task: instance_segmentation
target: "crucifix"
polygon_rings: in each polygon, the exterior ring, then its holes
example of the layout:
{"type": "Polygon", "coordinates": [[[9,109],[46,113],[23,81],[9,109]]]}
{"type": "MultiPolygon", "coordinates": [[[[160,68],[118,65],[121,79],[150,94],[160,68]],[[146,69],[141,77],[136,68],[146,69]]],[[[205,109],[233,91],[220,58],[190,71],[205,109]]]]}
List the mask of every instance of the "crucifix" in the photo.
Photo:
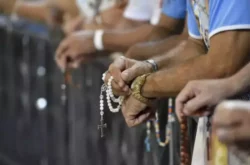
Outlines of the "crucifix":
{"type": "Polygon", "coordinates": [[[104,136],[104,129],[107,128],[107,124],[103,122],[105,121],[102,119],[100,121],[100,125],[98,125],[98,130],[100,130],[101,136],[102,139],[104,136]]]}

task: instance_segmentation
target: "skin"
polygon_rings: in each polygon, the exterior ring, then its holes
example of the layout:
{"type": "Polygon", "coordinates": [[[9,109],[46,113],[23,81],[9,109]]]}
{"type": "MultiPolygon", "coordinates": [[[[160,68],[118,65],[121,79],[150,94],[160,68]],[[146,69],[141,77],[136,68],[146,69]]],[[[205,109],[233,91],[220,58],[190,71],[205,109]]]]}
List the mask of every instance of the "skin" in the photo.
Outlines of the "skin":
{"type": "Polygon", "coordinates": [[[181,112],[185,114],[185,115],[189,115],[192,116],[196,114],[203,115],[198,113],[205,110],[203,109],[206,109],[209,111],[213,111],[213,108],[207,108],[209,107],[213,107],[223,100],[234,96],[239,95],[244,92],[249,90],[250,86],[249,81],[250,83],[250,76],[249,72],[250,68],[250,63],[247,64],[247,65],[238,72],[229,78],[213,80],[208,80],[190,81],[180,93],[176,99],[176,106],[177,112],[181,112]]]}
{"type": "Polygon", "coordinates": [[[219,104],[216,108],[215,113],[213,119],[213,123],[212,125],[215,132],[221,142],[226,144],[230,146],[235,146],[240,149],[243,150],[249,151],[250,143],[249,144],[250,138],[250,133],[249,129],[250,123],[250,102],[242,101],[226,101],[219,104]]]}
{"type": "MultiPolygon", "coordinates": [[[[144,97],[153,98],[176,96],[184,87],[190,80],[208,79],[215,78],[220,78],[227,77],[233,74],[243,66],[246,62],[250,53],[250,49],[247,43],[249,42],[250,36],[249,31],[228,31],[226,32],[220,33],[213,36],[210,41],[211,43],[210,50],[206,53],[201,53],[207,50],[203,47],[201,50],[202,46],[201,41],[189,39],[185,45],[177,51],[176,50],[175,54],[179,54],[167,60],[164,64],[173,65],[161,70],[148,76],[146,82],[143,87],[141,91],[144,97]],[[188,56],[192,57],[186,60],[182,58],[188,56]]],[[[127,110],[127,112],[135,110],[136,109],[132,108],[127,110]]],[[[132,100],[127,104],[133,104],[133,99],[129,99],[132,100]]],[[[131,77],[131,72],[126,74],[131,77]]],[[[123,71],[122,75],[123,73],[127,71],[123,71]]]]}
{"type": "Polygon", "coordinates": [[[174,35],[162,40],[156,41],[147,42],[135,44],[134,46],[130,47],[125,56],[128,58],[139,60],[145,60],[159,56],[163,56],[169,51],[178,45],[183,41],[184,41],[188,38],[188,34],[187,25],[186,25],[184,30],[183,30],[182,34],[178,35],[174,35]]]}
{"type": "MultiPolygon", "coordinates": [[[[76,31],[83,29],[89,29],[110,28],[122,26],[122,25],[116,23],[122,18],[123,11],[126,6],[126,1],[122,1],[112,8],[106,10],[99,14],[102,20],[102,24],[98,25],[95,21],[87,22],[83,21],[86,19],[79,13],[78,7],[76,5],[75,0],[46,0],[39,2],[28,2],[18,1],[18,5],[16,7],[16,12],[20,17],[24,17],[33,21],[42,22],[47,24],[50,26],[61,25],[66,35],[68,35],[76,31]]],[[[17,0],[10,0],[6,1],[4,0],[0,0],[0,10],[3,10],[5,13],[10,14],[12,13],[17,0]]]]}
{"type": "MultiPolygon", "coordinates": [[[[104,32],[103,39],[103,44],[106,51],[125,51],[131,46],[139,42],[146,41],[150,41],[159,40],[166,37],[176,33],[180,32],[181,27],[183,26],[184,20],[179,20],[175,19],[162,15],[160,22],[157,26],[155,26],[148,24],[144,24],[144,23],[140,26],[136,28],[131,28],[128,30],[120,30],[116,31],[110,30],[104,32]]],[[[90,53],[96,53],[97,51],[94,46],[93,41],[94,34],[92,31],[92,35],[87,35],[84,33],[73,34],[65,39],[59,46],[56,55],[56,61],[59,67],[63,70],[65,69],[65,59],[69,58],[72,64],[69,65],[74,66],[79,66],[81,62],[86,62],[84,56],[89,56],[90,53]],[[80,42],[79,45],[84,45],[82,49],[77,49],[73,45],[77,39],[80,42]],[[68,52],[72,53],[65,53],[65,49],[68,52]]]]}
{"type": "Polygon", "coordinates": [[[47,0],[39,2],[26,2],[22,1],[12,0],[4,1],[6,0],[1,0],[0,3],[0,9],[2,9],[5,13],[10,14],[13,12],[15,6],[17,15],[30,19],[34,21],[44,22],[51,23],[52,10],[56,9],[57,10],[57,14],[56,18],[61,18],[58,20],[52,20],[55,21],[61,24],[63,20],[63,16],[67,16],[69,18],[73,18],[79,15],[77,6],[74,2],[74,0],[47,0]]]}

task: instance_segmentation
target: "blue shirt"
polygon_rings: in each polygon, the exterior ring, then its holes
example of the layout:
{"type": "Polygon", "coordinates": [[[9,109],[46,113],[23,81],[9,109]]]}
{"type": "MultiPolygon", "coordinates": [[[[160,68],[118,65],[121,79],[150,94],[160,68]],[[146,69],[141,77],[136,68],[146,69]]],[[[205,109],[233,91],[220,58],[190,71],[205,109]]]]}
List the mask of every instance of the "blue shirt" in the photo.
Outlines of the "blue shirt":
{"type": "Polygon", "coordinates": [[[186,4],[186,0],[163,0],[162,13],[170,17],[177,19],[184,19],[186,16],[186,8],[187,10],[186,4]]]}
{"type": "Polygon", "coordinates": [[[199,39],[203,38],[209,48],[209,41],[211,37],[219,33],[224,31],[233,30],[250,29],[250,0],[194,0],[187,0],[188,22],[189,35],[194,38],[199,39]],[[197,25],[200,24],[200,26],[197,25]]]}

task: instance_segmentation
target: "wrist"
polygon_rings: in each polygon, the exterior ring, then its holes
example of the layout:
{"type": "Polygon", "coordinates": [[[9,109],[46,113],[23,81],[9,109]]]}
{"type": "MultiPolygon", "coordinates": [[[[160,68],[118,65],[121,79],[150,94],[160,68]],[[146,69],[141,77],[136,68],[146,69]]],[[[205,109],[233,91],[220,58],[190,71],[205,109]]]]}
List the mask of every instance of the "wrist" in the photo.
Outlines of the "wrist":
{"type": "Polygon", "coordinates": [[[133,97],[143,103],[148,104],[148,105],[152,103],[153,99],[145,97],[142,94],[142,87],[144,86],[146,79],[150,74],[144,74],[144,75],[137,77],[133,82],[131,86],[132,94],[133,97]]]}
{"type": "Polygon", "coordinates": [[[158,71],[158,66],[156,62],[152,59],[147,60],[145,62],[149,64],[151,69],[151,72],[155,72],[158,71]]]}
{"type": "Polygon", "coordinates": [[[221,80],[224,81],[224,85],[222,86],[225,86],[226,90],[224,91],[227,91],[226,96],[228,98],[232,97],[238,94],[239,92],[240,94],[240,86],[239,81],[235,81],[235,79],[231,77],[221,80]]]}
{"type": "Polygon", "coordinates": [[[153,95],[153,89],[155,88],[151,88],[153,87],[149,84],[151,83],[153,79],[153,75],[151,74],[148,76],[147,76],[144,84],[141,89],[141,94],[143,97],[150,98],[154,98],[153,95]]]}

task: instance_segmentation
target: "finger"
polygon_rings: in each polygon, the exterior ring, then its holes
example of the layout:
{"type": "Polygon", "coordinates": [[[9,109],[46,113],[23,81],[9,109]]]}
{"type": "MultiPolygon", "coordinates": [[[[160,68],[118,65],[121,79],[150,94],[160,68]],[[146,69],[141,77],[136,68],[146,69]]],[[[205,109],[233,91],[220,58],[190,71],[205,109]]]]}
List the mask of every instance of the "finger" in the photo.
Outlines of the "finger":
{"type": "Polygon", "coordinates": [[[61,70],[61,71],[65,71],[66,67],[66,61],[67,63],[66,58],[68,56],[64,55],[63,54],[62,58],[56,58],[56,62],[58,66],[61,70]]]}
{"type": "Polygon", "coordinates": [[[191,115],[194,117],[201,117],[210,115],[212,112],[212,110],[206,110],[208,109],[204,110],[200,110],[202,109],[199,110],[193,114],[191,115]]]}
{"type": "Polygon", "coordinates": [[[126,117],[126,122],[129,127],[134,127],[143,123],[147,121],[151,118],[153,118],[152,115],[153,117],[152,113],[153,114],[150,110],[151,109],[146,108],[148,109],[146,109],[139,114],[135,115],[130,115],[126,117]]]}
{"type": "Polygon", "coordinates": [[[69,47],[68,40],[63,40],[58,47],[56,51],[56,58],[61,58],[63,54],[68,48],[69,47]]]}
{"type": "Polygon", "coordinates": [[[136,126],[143,123],[148,120],[151,116],[151,113],[149,112],[147,112],[142,114],[137,118],[135,119],[134,126],[136,126]]]}
{"type": "Polygon", "coordinates": [[[74,59],[72,63],[71,61],[70,65],[69,63],[70,67],[75,69],[79,68],[82,63],[85,63],[90,61],[94,58],[91,56],[78,56],[75,58],[74,59]]]}
{"type": "Polygon", "coordinates": [[[129,93],[128,89],[127,91],[123,91],[123,89],[121,89],[119,85],[114,81],[112,81],[111,85],[112,83],[112,90],[114,95],[117,96],[127,96],[129,93]]]}
{"type": "Polygon", "coordinates": [[[121,76],[123,80],[127,83],[129,83],[137,77],[142,75],[146,73],[145,72],[144,69],[140,67],[136,64],[134,65],[130,68],[129,68],[126,70],[122,72],[121,76]]]}
{"type": "Polygon", "coordinates": [[[104,79],[105,84],[108,84],[108,80],[110,79],[111,75],[107,70],[106,75],[104,79]]]}
{"type": "MultiPolygon", "coordinates": [[[[122,88],[121,88],[115,80],[113,80],[111,84],[112,86],[113,93],[118,96],[122,96],[129,95],[130,91],[128,86],[126,86],[122,88]]],[[[110,80],[111,74],[108,72],[107,72],[104,80],[105,84],[108,84],[109,78],[110,80]]]]}
{"type": "Polygon", "coordinates": [[[203,108],[201,107],[207,107],[207,105],[208,99],[204,96],[200,95],[196,95],[195,97],[187,101],[184,107],[184,111],[183,109],[185,115],[192,115],[201,109],[203,108]]]}
{"type": "Polygon", "coordinates": [[[216,107],[214,116],[213,117],[213,123],[214,127],[231,127],[231,126],[240,124],[242,121],[242,116],[247,116],[248,114],[248,112],[246,111],[241,111],[241,109],[235,108],[235,104],[232,102],[223,102],[216,107]]]}
{"type": "Polygon", "coordinates": [[[110,74],[114,77],[114,79],[118,84],[121,88],[124,88],[126,85],[121,76],[122,69],[123,71],[125,68],[125,64],[124,59],[120,58],[118,59],[114,62],[114,63],[110,65],[109,70],[110,74]]]}
{"type": "Polygon", "coordinates": [[[243,127],[242,126],[243,125],[237,126],[229,128],[224,128],[216,129],[216,134],[221,142],[225,143],[226,144],[234,144],[241,141],[249,141],[250,135],[249,136],[249,131],[245,131],[247,130],[249,130],[243,127]]]}
{"type": "Polygon", "coordinates": [[[184,87],[177,97],[175,101],[176,110],[176,114],[180,122],[181,120],[182,115],[181,115],[183,112],[184,106],[186,102],[195,96],[195,94],[192,89],[191,86],[187,85],[185,86],[187,87],[184,87]]]}

